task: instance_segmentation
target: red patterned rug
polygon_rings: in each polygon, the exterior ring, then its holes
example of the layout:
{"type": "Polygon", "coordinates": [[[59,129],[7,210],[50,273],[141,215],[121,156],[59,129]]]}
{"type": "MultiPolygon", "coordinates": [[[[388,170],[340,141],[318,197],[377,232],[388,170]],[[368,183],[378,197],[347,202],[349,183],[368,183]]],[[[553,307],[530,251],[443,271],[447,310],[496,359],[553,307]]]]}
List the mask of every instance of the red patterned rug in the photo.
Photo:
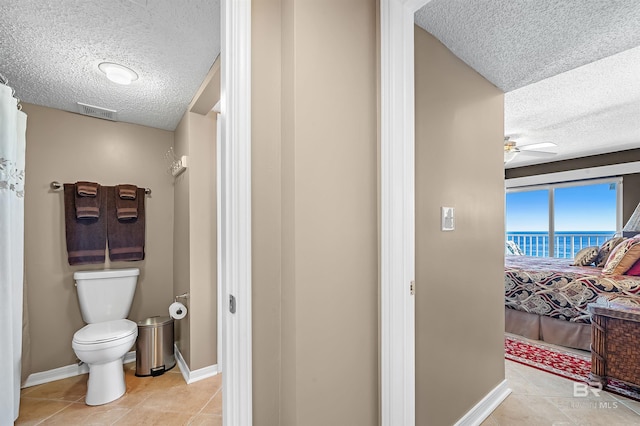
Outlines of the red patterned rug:
{"type": "MultiPolygon", "coordinates": [[[[588,383],[588,378],[591,368],[591,356],[587,353],[582,354],[568,351],[539,343],[511,336],[505,336],[505,358],[544,371],[575,381],[588,383]]],[[[609,379],[606,387],[606,391],[640,401],[640,388],[636,388],[614,379],[609,379]]]]}

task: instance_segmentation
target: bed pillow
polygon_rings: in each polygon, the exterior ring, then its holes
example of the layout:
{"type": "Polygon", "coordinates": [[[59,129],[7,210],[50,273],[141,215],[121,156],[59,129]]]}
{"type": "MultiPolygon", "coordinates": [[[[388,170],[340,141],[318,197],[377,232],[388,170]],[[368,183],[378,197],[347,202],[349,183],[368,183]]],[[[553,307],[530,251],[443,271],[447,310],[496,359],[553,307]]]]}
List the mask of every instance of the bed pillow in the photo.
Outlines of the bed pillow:
{"type": "Polygon", "coordinates": [[[607,260],[602,273],[606,275],[621,275],[628,271],[640,257],[640,239],[630,238],[617,245],[611,252],[607,260]]]}
{"type": "Polygon", "coordinates": [[[598,255],[600,247],[598,246],[590,246],[582,249],[577,253],[572,264],[572,265],[577,266],[585,266],[593,264],[595,260],[598,255]]]}
{"type": "Polygon", "coordinates": [[[601,245],[597,256],[595,260],[595,266],[600,267],[604,267],[611,252],[618,244],[619,244],[626,239],[622,237],[614,237],[604,242],[602,245],[601,245]]]}
{"type": "Polygon", "coordinates": [[[625,275],[636,276],[640,276],[640,260],[639,260],[635,262],[627,272],[625,272],[625,275]]]}

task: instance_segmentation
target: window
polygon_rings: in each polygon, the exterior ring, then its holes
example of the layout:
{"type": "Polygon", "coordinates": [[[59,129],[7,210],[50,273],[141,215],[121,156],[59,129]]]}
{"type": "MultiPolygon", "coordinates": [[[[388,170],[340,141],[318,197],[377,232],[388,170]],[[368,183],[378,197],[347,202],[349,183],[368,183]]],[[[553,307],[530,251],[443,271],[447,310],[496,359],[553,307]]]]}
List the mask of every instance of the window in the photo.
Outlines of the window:
{"type": "Polygon", "coordinates": [[[622,177],[557,184],[552,184],[529,187],[507,189],[506,198],[506,241],[510,252],[518,249],[526,255],[548,257],[571,258],[582,248],[601,244],[621,229],[622,187],[622,177]]]}

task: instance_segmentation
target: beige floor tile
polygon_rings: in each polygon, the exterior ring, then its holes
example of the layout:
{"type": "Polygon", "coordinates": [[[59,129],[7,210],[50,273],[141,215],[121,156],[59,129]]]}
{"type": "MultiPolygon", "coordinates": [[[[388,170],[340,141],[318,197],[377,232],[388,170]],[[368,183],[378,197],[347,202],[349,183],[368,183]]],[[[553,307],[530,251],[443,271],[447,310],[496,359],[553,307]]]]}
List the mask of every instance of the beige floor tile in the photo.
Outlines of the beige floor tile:
{"type": "Polygon", "coordinates": [[[21,397],[19,416],[14,425],[34,425],[62,410],[73,403],[57,400],[51,400],[33,399],[26,397],[21,397]]]}
{"type": "Polygon", "coordinates": [[[76,376],[48,383],[44,385],[37,386],[31,391],[24,394],[30,398],[34,398],[51,399],[69,401],[78,401],[86,395],[88,374],[84,374],[82,375],[76,376]]]}
{"type": "Polygon", "coordinates": [[[220,415],[222,414],[222,391],[218,391],[215,395],[205,406],[202,411],[203,414],[220,415]]]}
{"type": "Polygon", "coordinates": [[[506,377],[507,383],[514,393],[522,395],[530,395],[545,396],[543,391],[540,390],[540,388],[519,374],[511,373],[506,377]]]}
{"type": "Polygon", "coordinates": [[[480,426],[498,426],[498,424],[496,420],[494,419],[492,415],[489,416],[489,417],[482,422],[480,426]]]}
{"type": "Polygon", "coordinates": [[[190,421],[189,426],[222,426],[222,417],[218,415],[200,414],[193,417],[190,421]]]}
{"type": "Polygon", "coordinates": [[[116,401],[100,406],[88,406],[84,403],[87,375],[79,376],[23,389],[21,395],[21,415],[16,425],[48,424],[75,425],[142,424],[170,426],[192,423],[196,425],[221,424],[221,404],[217,405],[221,398],[222,375],[218,375],[187,385],[179,369],[175,368],[158,377],[135,377],[135,363],[125,364],[125,373],[126,393],[116,401]],[[215,395],[219,395],[218,399],[210,405],[207,412],[202,412],[215,395]]]}
{"type": "Polygon", "coordinates": [[[569,397],[573,396],[574,388],[574,381],[558,376],[538,370],[534,368],[523,365],[519,372],[528,383],[537,389],[535,393],[536,395],[547,396],[552,396],[569,397]]]}
{"type": "Polygon", "coordinates": [[[561,411],[557,408],[544,397],[528,395],[518,395],[512,393],[491,415],[492,419],[499,425],[505,426],[522,425],[542,425],[571,424],[571,420],[561,411]]]}
{"type": "Polygon", "coordinates": [[[629,408],[640,415],[640,402],[631,399],[616,395],[613,395],[614,399],[615,398],[629,408]]]}
{"type": "Polygon", "coordinates": [[[118,407],[109,404],[98,406],[89,406],[83,403],[76,403],[70,405],[46,420],[41,424],[48,425],[58,425],[62,426],[73,425],[110,425],[121,418],[125,415],[130,412],[130,408],[118,407]]]}
{"type": "Polygon", "coordinates": [[[555,406],[577,424],[594,426],[627,425],[638,425],[640,422],[640,416],[636,413],[620,402],[615,400],[610,401],[582,398],[554,398],[550,398],[555,406]]]}
{"type": "Polygon", "coordinates": [[[186,385],[163,389],[154,389],[144,401],[139,406],[151,410],[161,410],[188,413],[192,415],[197,414],[204,408],[211,398],[213,392],[205,392],[193,385],[186,385]]]}
{"type": "Polygon", "coordinates": [[[113,424],[120,426],[156,426],[160,425],[167,426],[173,426],[188,425],[193,415],[189,413],[161,411],[154,409],[137,408],[132,410],[113,424]]]}

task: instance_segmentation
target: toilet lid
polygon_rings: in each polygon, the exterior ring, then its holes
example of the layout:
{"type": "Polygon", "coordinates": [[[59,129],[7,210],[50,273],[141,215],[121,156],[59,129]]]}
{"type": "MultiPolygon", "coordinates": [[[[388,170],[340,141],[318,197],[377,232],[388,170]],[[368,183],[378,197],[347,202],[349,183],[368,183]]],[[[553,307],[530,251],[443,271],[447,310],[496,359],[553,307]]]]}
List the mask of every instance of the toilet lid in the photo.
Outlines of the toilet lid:
{"type": "Polygon", "coordinates": [[[127,337],[133,334],[137,331],[136,323],[126,319],[120,319],[122,320],[117,320],[100,323],[89,324],[77,331],[74,335],[73,341],[82,344],[93,344],[106,342],[116,340],[127,337]]]}

